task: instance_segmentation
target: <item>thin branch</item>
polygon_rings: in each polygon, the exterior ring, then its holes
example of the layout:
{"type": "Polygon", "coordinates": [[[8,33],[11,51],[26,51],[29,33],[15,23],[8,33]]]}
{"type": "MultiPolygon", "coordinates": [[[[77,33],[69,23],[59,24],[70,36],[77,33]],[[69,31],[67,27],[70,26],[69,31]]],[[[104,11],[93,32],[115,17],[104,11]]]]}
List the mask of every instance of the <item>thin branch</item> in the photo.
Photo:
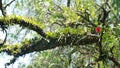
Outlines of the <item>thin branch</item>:
{"type": "Polygon", "coordinates": [[[16,0],[13,0],[7,4],[6,5],[4,8],[6,9],[8,5],[9,6],[16,0]]]}
{"type": "Polygon", "coordinates": [[[0,9],[2,13],[3,16],[6,17],[6,9],[4,7],[2,3],[2,0],[0,0],[0,9]]]}
{"type": "Polygon", "coordinates": [[[2,0],[0,0],[0,10],[2,7],[2,0]]]}
{"type": "Polygon", "coordinates": [[[5,31],[5,37],[3,42],[1,43],[0,44],[0,48],[3,44],[4,46],[5,41],[6,43],[7,37],[7,32],[5,28],[3,31],[4,33],[5,31]]]}
{"type": "Polygon", "coordinates": [[[88,22],[94,27],[97,27],[95,24],[84,16],[83,16],[81,12],[77,12],[76,14],[78,15],[88,22]]]}
{"type": "Polygon", "coordinates": [[[67,7],[70,7],[70,4],[71,0],[67,0],[67,7]]]}

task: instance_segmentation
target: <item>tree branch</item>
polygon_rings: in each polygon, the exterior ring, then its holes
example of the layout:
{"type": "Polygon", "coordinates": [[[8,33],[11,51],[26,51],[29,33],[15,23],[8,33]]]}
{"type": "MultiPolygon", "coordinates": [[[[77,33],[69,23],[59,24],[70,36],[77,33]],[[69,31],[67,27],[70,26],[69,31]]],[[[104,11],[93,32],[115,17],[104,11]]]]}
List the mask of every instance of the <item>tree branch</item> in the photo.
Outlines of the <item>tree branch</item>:
{"type": "Polygon", "coordinates": [[[6,7],[10,5],[16,0],[12,0],[12,1],[7,4],[6,3],[5,9],[8,8],[6,7]]]}
{"type": "Polygon", "coordinates": [[[0,9],[2,13],[2,14],[5,18],[6,14],[6,10],[2,3],[2,0],[0,0],[0,9]]]}
{"type": "Polygon", "coordinates": [[[5,31],[5,37],[2,43],[0,43],[0,47],[4,45],[7,39],[7,32],[5,28],[3,31],[4,33],[5,31]]]}
{"type": "Polygon", "coordinates": [[[77,12],[76,14],[85,20],[90,23],[90,25],[94,26],[92,27],[97,27],[95,24],[84,16],[83,17],[82,12],[77,12]]]}
{"type": "MultiPolygon", "coordinates": [[[[54,38],[50,37],[48,42],[47,40],[46,40],[42,38],[43,39],[36,39],[36,38],[26,42],[25,44],[25,41],[23,45],[12,45],[10,46],[8,45],[5,46],[0,49],[0,52],[5,52],[9,55],[13,55],[15,58],[21,56],[22,56],[29,53],[37,51],[35,52],[37,52],[46,50],[55,48],[56,47],[63,46],[67,46],[71,45],[72,42],[72,46],[76,46],[90,44],[96,43],[98,41],[98,37],[96,36],[92,36],[88,35],[90,36],[83,35],[86,37],[82,38],[82,39],[80,38],[83,36],[79,35],[80,36],[73,34],[75,35],[65,36],[67,35],[62,36],[62,37],[59,41],[58,39],[60,38],[54,38]],[[73,41],[74,39],[79,41],[80,42],[73,41]],[[13,46],[14,47],[10,47],[12,46],[13,46]],[[66,36],[66,40],[65,38],[66,36]],[[82,40],[80,40],[78,39],[80,39],[82,40]]],[[[13,62],[11,59],[11,62],[10,63],[6,63],[9,64],[13,63],[16,61],[13,62]]]]}
{"type": "Polygon", "coordinates": [[[67,0],[67,7],[70,7],[70,4],[71,0],[67,0]]]}
{"type": "Polygon", "coordinates": [[[15,16],[12,17],[11,15],[11,17],[9,16],[7,17],[4,18],[4,17],[0,19],[0,24],[8,25],[17,24],[18,24],[23,27],[29,28],[31,30],[35,31],[43,37],[46,38],[47,35],[46,34],[41,27],[42,26],[44,25],[41,25],[41,23],[34,20],[22,17],[17,16],[19,17],[15,16]]]}
{"type": "MultiPolygon", "coordinates": [[[[0,52],[5,52],[9,55],[13,55],[15,58],[14,60],[14,58],[9,62],[11,63],[7,63],[7,65],[11,65],[10,64],[15,62],[16,58],[19,58],[17,57],[22,56],[29,53],[34,52],[42,51],[55,48],[56,47],[63,46],[67,46],[72,44],[72,46],[77,46],[81,45],[92,44],[98,42],[98,36],[90,35],[79,35],[73,34],[71,35],[64,35],[60,38],[56,37],[58,38],[54,37],[56,38],[49,37],[48,39],[50,41],[46,41],[48,40],[42,38],[43,39],[37,39],[31,40],[26,43],[25,42],[22,46],[20,45],[16,46],[18,45],[13,45],[9,46],[9,44],[7,47],[7,45],[3,47],[0,48],[0,52]],[[12,46],[14,47],[11,47],[12,46]]],[[[14,16],[16,17],[5,17],[0,19],[0,23],[5,23],[3,24],[8,25],[17,24],[23,27],[26,27],[30,29],[35,31],[43,37],[46,38],[47,36],[47,35],[43,30],[39,24],[38,22],[34,21],[34,22],[29,19],[29,21],[26,19],[18,17],[14,16]]]]}

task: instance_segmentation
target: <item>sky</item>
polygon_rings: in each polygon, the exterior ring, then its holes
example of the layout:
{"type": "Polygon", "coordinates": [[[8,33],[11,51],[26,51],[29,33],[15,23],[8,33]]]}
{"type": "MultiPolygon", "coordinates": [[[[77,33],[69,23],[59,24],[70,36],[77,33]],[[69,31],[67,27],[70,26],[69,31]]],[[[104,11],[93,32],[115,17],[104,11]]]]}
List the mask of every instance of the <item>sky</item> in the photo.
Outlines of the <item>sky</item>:
{"type": "MultiPolygon", "coordinates": [[[[13,64],[12,64],[6,68],[18,68],[19,64],[22,63],[28,65],[29,64],[31,59],[30,56],[32,54],[28,54],[26,55],[21,57],[17,59],[17,61],[13,64]]],[[[5,68],[4,64],[10,61],[10,59],[14,58],[13,57],[8,55],[5,53],[1,53],[0,56],[0,68],[5,68]]]]}

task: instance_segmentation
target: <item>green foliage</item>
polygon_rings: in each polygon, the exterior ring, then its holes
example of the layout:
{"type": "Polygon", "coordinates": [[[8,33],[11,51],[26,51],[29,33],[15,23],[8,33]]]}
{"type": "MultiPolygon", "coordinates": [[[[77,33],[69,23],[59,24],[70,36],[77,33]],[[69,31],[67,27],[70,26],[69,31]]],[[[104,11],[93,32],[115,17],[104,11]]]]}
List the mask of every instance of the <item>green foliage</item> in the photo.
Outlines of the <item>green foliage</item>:
{"type": "MultiPolygon", "coordinates": [[[[87,27],[85,26],[88,25],[87,21],[86,21],[80,16],[76,14],[76,13],[80,11],[82,15],[87,17],[85,13],[86,12],[90,14],[89,18],[91,19],[89,20],[93,20],[91,21],[99,26],[102,26],[97,24],[100,22],[98,22],[98,18],[99,14],[103,13],[98,9],[102,8],[96,4],[102,5],[104,3],[102,3],[103,1],[102,0],[96,3],[95,1],[91,0],[87,1],[89,0],[79,0],[79,1],[77,0],[73,1],[74,6],[70,7],[72,8],[67,7],[64,5],[56,5],[56,3],[52,2],[51,1],[51,0],[47,2],[51,5],[49,7],[50,15],[47,15],[51,17],[48,18],[49,23],[55,24],[59,26],[56,30],[57,31],[50,31],[47,33],[49,37],[50,36],[55,38],[61,36],[65,34],[79,34],[81,35],[85,33],[86,31],[89,32],[94,28],[92,27],[87,27]],[[76,28],[75,27],[75,26],[72,27],[68,24],[76,24],[77,22],[81,22],[85,24],[85,25],[80,26],[76,28]],[[85,27],[87,28],[85,29],[84,29],[85,27]]],[[[107,22],[107,26],[106,24],[104,31],[103,29],[104,34],[102,38],[103,38],[102,42],[104,55],[113,55],[117,57],[118,58],[119,58],[119,54],[118,56],[119,50],[118,51],[119,47],[119,36],[118,38],[119,34],[119,26],[114,27],[116,26],[111,27],[111,23],[107,22]],[[115,48],[113,49],[113,53],[115,54],[111,54],[110,49],[114,46],[115,48]]],[[[113,7],[115,10],[114,11],[112,10],[115,14],[117,9],[117,12],[118,12],[118,4],[117,0],[114,0],[112,6],[113,4],[115,7],[113,7]],[[115,5],[117,5],[117,8],[116,7],[116,6],[115,5]]],[[[111,64],[106,64],[110,62],[109,60],[105,59],[105,61],[108,61],[104,63],[100,61],[99,64],[100,62],[101,68],[102,68],[102,64],[103,66],[104,67],[109,67],[110,65],[111,64]]],[[[112,18],[116,17],[115,16],[111,11],[110,14],[110,20],[111,18],[110,22],[114,22],[111,20],[116,20],[112,18]]],[[[38,60],[35,60],[33,65],[33,67],[37,65],[40,63],[36,61],[38,60]],[[34,65],[35,63],[36,65],[34,65]]],[[[51,56],[53,56],[49,54],[48,56],[48,54],[44,57],[49,57],[49,59],[46,60],[49,61],[50,57],[51,56]]],[[[84,60],[79,64],[77,65],[84,64],[84,60]]],[[[98,54],[94,53],[95,56],[98,57],[98,54]]],[[[95,59],[95,57],[90,57],[93,59],[95,59]]],[[[42,52],[41,56],[44,56],[42,52]]],[[[109,4],[110,4],[113,2],[111,1],[109,4]]],[[[64,61],[64,62],[68,62],[66,61],[68,60],[64,61]]],[[[46,64],[50,64],[48,63],[44,63],[46,64]]],[[[45,66],[43,65],[45,64],[40,64],[42,65],[45,66]]],[[[59,57],[60,59],[60,54],[59,57]]],[[[35,58],[38,59],[40,58],[35,58]]],[[[40,62],[43,63],[45,62],[40,62]]],[[[31,66],[32,68],[32,65],[30,65],[31,66]]],[[[38,8],[37,10],[39,10],[38,8]]],[[[53,24],[52,26],[54,26],[53,24]]],[[[54,61],[56,61],[55,59],[54,61]]],[[[60,60],[56,60],[58,61],[60,60]]],[[[78,62],[80,62],[79,60],[78,62]]],[[[58,63],[60,64],[62,63],[58,63]]],[[[57,56],[56,57],[57,59],[57,56]]],[[[45,61],[45,58],[44,59],[45,61]]],[[[52,65],[52,62],[51,63],[52,65]]],[[[58,64],[57,62],[56,63],[58,64]]]]}
{"type": "MultiPolygon", "coordinates": [[[[98,1],[90,0],[71,0],[71,4],[68,8],[65,3],[61,2],[64,0],[57,0],[59,1],[51,0],[25,0],[27,1],[22,0],[18,0],[16,4],[16,5],[18,9],[22,9],[24,5],[25,6],[26,6],[33,9],[30,9],[30,13],[34,12],[32,13],[30,17],[19,16],[13,15],[5,17],[0,17],[0,22],[3,22],[7,27],[11,25],[18,24],[24,28],[25,27],[26,27],[35,31],[39,33],[43,34],[36,29],[39,28],[42,30],[44,30],[47,35],[46,40],[49,40],[49,37],[55,39],[57,39],[58,43],[62,36],[66,41],[66,37],[68,37],[74,35],[73,39],[68,39],[72,40],[71,44],[67,47],[61,47],[61,49],[54,50],[43,51],[33,58],[33,62],[27,67],[29,68],[68,68],[73,67],[77,68],[82,67],[82,68],[87,67],[93,67],[98,65],[96,64],[100,64],[100,68],[104,68],[102,67],[108,68],[112,66],[110,60],[108,60],[108,56],[111,56],[117,58],[118,63],[119,62],[120,54],[120,49],[119,45],[120,39],[119,35],[120,25],[119,26],[120,18],[119,20],[120,14],[119,15],[120,9],[120,1],[118,0],[109,0],[108,2],[109,6],[107,8],[104,0],[96,0],[98,1]],[[96,42],[96,44],[82,45],[76,45],[78,46],[69,48],[70,45],[75,46],[72,43],[76,43],[82,40],[81,44],[83,41],[84,43],[84,36],[88,38],[87,34],[92,34],[96,36],[94,37],[99,37],[99,41],[102,38],[101,44],[96,42]],[[110,9],[110,13],[109,14],[104,23],[100,22],[99,18],[103,18],[102,17],[105,13],[103,9],[104,7],[106,11],[110,9]],[[104,57],[97,62],[94,61],[98,58],[99,58],[100,52],[100,46],[103,46],[101,47],[102,57],[104,57]],[[95,28],[97,27],[100,26],[102,30],[99,34],[95,32],[95,28]],[[76,35],[80,35],[81,38],[78,40],[74,39],[74,38],[79,37],[76,35]],[[93,62],[95,62],[93,65],[89,64],[93,62]],[[95,25],[97,26],[93,26],[93,24],[95,25]],[[34,17],[35,19],[31,18],[34,17]]],[[[31,40],[27,39],[25,39],[20,45],[18,44],[13,45],[15,46],[4,46],[0,48],[0,52],[1,51],[5,49],[11,51],[13,55],[17,55],[16,54],[21,52],[19,48],[25,48],[30,47],[31,44],[37,44],[38,40],[42,40],[44,38],[39,38],[35,37],[37,38],[31,40]]],[[[38,43],[41,44],[48,44],[44,42],[42,43],[38,43]]],[[[47,47],[53,47],[51,46],[53,45],[49,46],[47,47]]],[[[64,42],[69,43],[69,40],[68,42],[64,42]]],[[[88,40],[91,41],[91,40],[92,39],[88,40]]],[[[52,41],[56,42],[53,40],[52,40],[52,41]]],[[[43,49],[45,49],[44,46],[43,49]]]]}
{"type": "MultiPolygon", "coordinates": [[[[59,48],[54,49],[56,50],[51,50],[43,51],[37,54],[37,56],[33,58],[33,62],[31,62],[30,66],[29,64],[27,68],[45,68],[43,67],[48,68],[67,68],[65,67],[69,68],[70,67],[69,64],[70,64],[69,61],[70,59],[68,55],[72,52],[73,48],[68,47],[65,49],[61,47],[59,48]],[[63,52],[66,51],[68,52],[63,52]]],[[[78,59],[77,57],[76,61],[78,59]]]]}

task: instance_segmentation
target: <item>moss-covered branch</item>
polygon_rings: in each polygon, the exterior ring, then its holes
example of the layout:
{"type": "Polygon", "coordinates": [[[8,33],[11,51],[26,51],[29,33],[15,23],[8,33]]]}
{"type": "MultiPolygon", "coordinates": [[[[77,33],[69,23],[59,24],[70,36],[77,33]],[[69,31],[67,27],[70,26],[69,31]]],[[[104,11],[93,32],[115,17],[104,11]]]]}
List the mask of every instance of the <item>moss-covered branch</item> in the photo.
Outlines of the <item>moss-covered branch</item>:
{"type": "MultiPolygon", "coordinates": [[[[82,36],[78,35],[80,36],[73,34],[75,35],[66,36],[66,35],[61,37],[60,41],[59,38],[49,38],[49,40],[46,40],[42,38],[43,39],[35,39],[37,38],[27,41],[23,42],[23,44],[21,45],[16,45],[18,44],[14,45],[6,45],[3,47],[1,47],[0,52],[7,52],[8,55],[13,55],[15,58],[29,53],[36,51],[36,52],[45,50],[52,49],[56,47],[63,46],[67,46],[72,44],[72,46],[75,46],[88,44],[92,44],[98,41],[98,37],[96,36],[87,36],[89,35],[82,36]],[[77,40],[79,41],[74,41],[77,40]]],[[[8,65],[12,63],[14,63],[15,59],[14,59],[9,63],[8,64],[8,65]]]]}
{"type": "Polygon", "coordinates": [[[1,17],[0,19],[0,23],[4,24],[5,26],[17,24],[23,27],[30,28],[28,29],[33,30],[35,31],[43,37],[45,37],[40,39],[37,38],[23,42],[20,46],[19,44],[13,45],[5,45],[0,48],[0,52],[5,52],[9,55],[13,55],[15,57],[10,61],[11,62],[6,65],[8,65],[15,62],[16,59],[20,56],[36,51],[39,52],[37,51],[41,51],[56,48],[54,47],[65,46],[69,46],[67,45],[76,46],[90,44],[96,43],[98,40],[98,36],[91,35],[87,35],[83,34],[84,35],[74,34],[68,34],[70,35],[66,34],[57,36],[52,37],[54,36],[49,36],[49,33],[48,35],[44,32],[42,28],[40,28],[44,25],[41,25],[41,23],[34,21],[36,20],[26,18],[24,17],[14,16],[11,16],[7,17],[1,17]],[[46,37],[47,39],[47,40],[45,39],[46,37]]]}
{"type": "Polygon", "coordinates": [[[14,16],[0,17],[0,24],[3,24],[7,26],[8,25],[18,24],[19,25],[23,27],[29,28],[30,30],[34,30],[35,31],[43,37],[46,37],[46,33],[44,32],[42,28],[43,28],[44,25],[42,23],[38,22],[33,19],[28,18],[19,16],[12,15],[14,16]]]}

